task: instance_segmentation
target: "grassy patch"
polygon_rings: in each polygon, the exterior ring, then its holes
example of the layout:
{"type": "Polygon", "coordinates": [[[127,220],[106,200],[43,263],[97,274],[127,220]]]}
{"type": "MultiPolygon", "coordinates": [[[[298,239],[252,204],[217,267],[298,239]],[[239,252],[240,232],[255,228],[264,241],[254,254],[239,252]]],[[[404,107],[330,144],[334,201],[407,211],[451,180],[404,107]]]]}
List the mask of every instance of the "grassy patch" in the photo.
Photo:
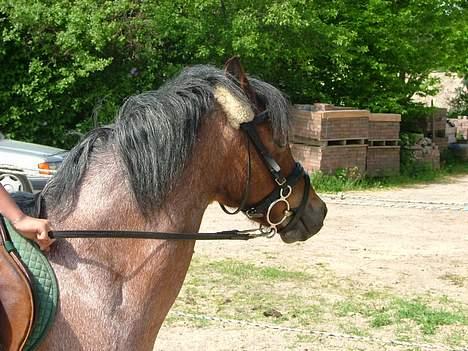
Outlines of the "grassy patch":
{"type": "MultiPolygon", "coordinates": [[[[320,281],[320,277],[306,272],[287,270],[281,267],[265,266],[230,259],[210,261],[195,259],[190,268],[187,279],[176,303],[176,308],[185,312],[210,314],[230,319],[254,320],[277,324],[288,321],[288,325],[299,326],[320,320],[323,313],[323,309],[320,303],[321,299],[314,290],[301,292],[304,294],[296,294],[296,287],[315,284],[314,281],[320,281]]],[[[323,268],[319,267],[316,272],[323,276],[323,268]]]]}
{"type": "Polygon", "coordinates": [[[414,166],[403,168],[400,175],[385,177],[378,177],[374,178],[360,177],[355,170],[337,170],[335,174],[331,175],[326,175],[320,172],[315,172],[311,174],[311,181],[316,191],[321,192],[335,192],[352,191],[376,189],[391,188],[432,182],[437,181],[442,181],[447,177],[459,174],[468,174],[468,163],[454,160],[450,160],[439,170],[433,170],[430,168],[422,166],[414,166]]]}
{"type": "MultiPolygon", "coordinates": [[[[408,341],[443,342],[453,345],[468,344],[468,335],[462,332],[468,330],[468,306],[443,296],[432,295],[416,296],[402,296],[394,293],[389,289],[370,289],[352,280],[338,277],[324,265],[312,265],[307,267],[307,271],[289,270],[279,266],[266,266],[232,259],[220,260],[210,260],[206,258],[196,258],[191,265],[186,281],[173,308],[178,311],[200,315],[280,325],[310,330],[340,331],[349,334],[363,336],[371,336],[379,330],[383,329],[395,338],[408,341]]],[[[191,325],[195,328],[206,327],[219,322],[171,317],[165,323],[169,325],[191,325]]]]}
{"type": "Polygon", "coordinates": [[[450,310],[446,308],[432,308],[422,301],[418,299],[411,300],[395,299],[393,302],[392,307],[396,310],[395,319],[398,321],[405,319],[413,320],[420,326],[423,333],[426,334],[434,334],[438,326],[457,324],[461,324],[468,325],[468,318],[467,311],[462,311],[450,310]]]}
{"type": "Polygon", "coordinates": [[[269,281],[286,280],[301,280],[310,279],[313,277],[303,272],[295,271],[289,271],[279,268],[267,266],[263,267],[249,263],[245,263],[233,260],[223,260],[221,261],[217,261],[207,264],[210,270],[224,275],[228,275],[238,280],[249,279],[257,279],[269,281]]]}
{"type": "Polygon", "coordinates": [[[360,328],[353,324],[349,323],[342,323],[341,325],[340,323],[340,328],[343,332],[347,334],[365,337],[367,337],[370,335],[368,330],[366,329],[360,328]]]}
{"type": "Polygon", "coordinates": [[[417,324],[424,335],[433,335],[439,326],[451,325],[455,324],[464,325],[468,325],[468,310],[457,305],[449,305],[442,307],[431,307],[430,303],[422,300],[421,298],[407,299],[390,295],[386,298],[381,297],[377,300],[366,298],[366,294],[362,294],[361,298],[342,301],[335,304],[334,311],[338,317],[342,317],[360,315],[368,318],[370,326],[376,328],[403,323],[406,321],[411,321],[417,324]]]}

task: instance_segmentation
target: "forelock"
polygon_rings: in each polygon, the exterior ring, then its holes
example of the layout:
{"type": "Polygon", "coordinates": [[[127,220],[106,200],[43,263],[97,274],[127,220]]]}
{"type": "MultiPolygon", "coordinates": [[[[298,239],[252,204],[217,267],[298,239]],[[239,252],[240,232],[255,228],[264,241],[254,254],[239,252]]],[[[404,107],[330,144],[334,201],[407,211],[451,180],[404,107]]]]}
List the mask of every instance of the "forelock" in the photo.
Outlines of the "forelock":
{"type": "Polygon", "coordinates": [[[225,87],[221,85],[216,85],[213,91],[214,96],[216,100],[221,106],[227,117],[229,123],[234,129],[239,129],[240,124],[252,121],[255,115],[251,107],[245,102],[240,100],[238,97],[231,93],[231,91],[225,87]]]}

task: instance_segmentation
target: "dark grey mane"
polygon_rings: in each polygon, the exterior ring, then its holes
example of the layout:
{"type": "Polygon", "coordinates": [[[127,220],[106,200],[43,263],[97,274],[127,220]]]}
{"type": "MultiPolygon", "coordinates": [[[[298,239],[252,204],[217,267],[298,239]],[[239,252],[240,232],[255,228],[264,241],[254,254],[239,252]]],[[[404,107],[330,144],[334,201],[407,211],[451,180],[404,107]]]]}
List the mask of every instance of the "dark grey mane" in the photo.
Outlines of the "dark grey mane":
{"type": "MultiPolygon", "coordinates": [[[[232,78],[228,78],[223,71],[210,66],[199,65],[183,70],[180,75],[168,82],[156,91],[150,91],[129,97],[122,106],[112,126],[97,129],[91,132],[76,146],[72,149],[58,172],[45,189],[44,195],[48,203],[59,204],[61,214],[65,216],[73,210],[81,182],[92,156],[113,148],[120,159],[128,182],[141,211],[147,217],[162,205],[168,192],[182,172],[190,156],[202,118],[209,117],[215,106],[214,87],[218,85],[223,86],[244,102],[249,103],[246,97],[232,78]]],[[[260,99],[268,109],[276,142],[283,145],[287,142],[289,105],[282,93],[271,85],[250,77],[251,84],[260,99]]]]}

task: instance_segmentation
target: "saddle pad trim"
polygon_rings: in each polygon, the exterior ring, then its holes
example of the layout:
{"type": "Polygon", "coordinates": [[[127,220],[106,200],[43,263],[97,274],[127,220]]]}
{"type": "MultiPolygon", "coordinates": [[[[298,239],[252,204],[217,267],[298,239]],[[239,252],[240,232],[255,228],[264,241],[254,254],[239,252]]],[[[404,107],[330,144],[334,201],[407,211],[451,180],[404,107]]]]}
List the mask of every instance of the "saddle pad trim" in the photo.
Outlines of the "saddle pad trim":
{"type": "Polygon", "coordinates": [[[40,343],[45,337],[47,333],[54,321],[57,310],[59,294],[58,283],[54,272],[48,260],[40,250],[36,244],[17,233],[7,220],[6,225],[10,234],[13,244],[19,256],[29,269],[31,277],[36,310],[36,316],[32,330],[23,350],[26,351],[31,351],[37,348],[40,343]]]}
{"type": "Polygon", "coordinates": [[[17,250],[16,249],[14,245],[11,241],[4,241],[4,246],[7,252],[10,253],[13,251],[17,250]]]}

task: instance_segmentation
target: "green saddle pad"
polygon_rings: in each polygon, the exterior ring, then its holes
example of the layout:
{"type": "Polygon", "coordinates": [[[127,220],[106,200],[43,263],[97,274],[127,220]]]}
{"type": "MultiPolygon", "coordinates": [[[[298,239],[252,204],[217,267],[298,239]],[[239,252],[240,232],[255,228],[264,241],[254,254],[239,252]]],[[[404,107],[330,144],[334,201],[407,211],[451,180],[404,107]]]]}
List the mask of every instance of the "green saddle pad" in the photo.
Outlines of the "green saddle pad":
{"type": "Polygon", "coordinates": [[[25,265],[27,266],[30,272],[35,303],[35,318],[31,333],[24,348],[25,351],[34,350],[46,335],[55,318],[58,302],[58,286],[55,274],[48,260],[35,243],[25,238],[15,231],[9,222],[5,221],[9,233],[16,249],[25,265]]]}

